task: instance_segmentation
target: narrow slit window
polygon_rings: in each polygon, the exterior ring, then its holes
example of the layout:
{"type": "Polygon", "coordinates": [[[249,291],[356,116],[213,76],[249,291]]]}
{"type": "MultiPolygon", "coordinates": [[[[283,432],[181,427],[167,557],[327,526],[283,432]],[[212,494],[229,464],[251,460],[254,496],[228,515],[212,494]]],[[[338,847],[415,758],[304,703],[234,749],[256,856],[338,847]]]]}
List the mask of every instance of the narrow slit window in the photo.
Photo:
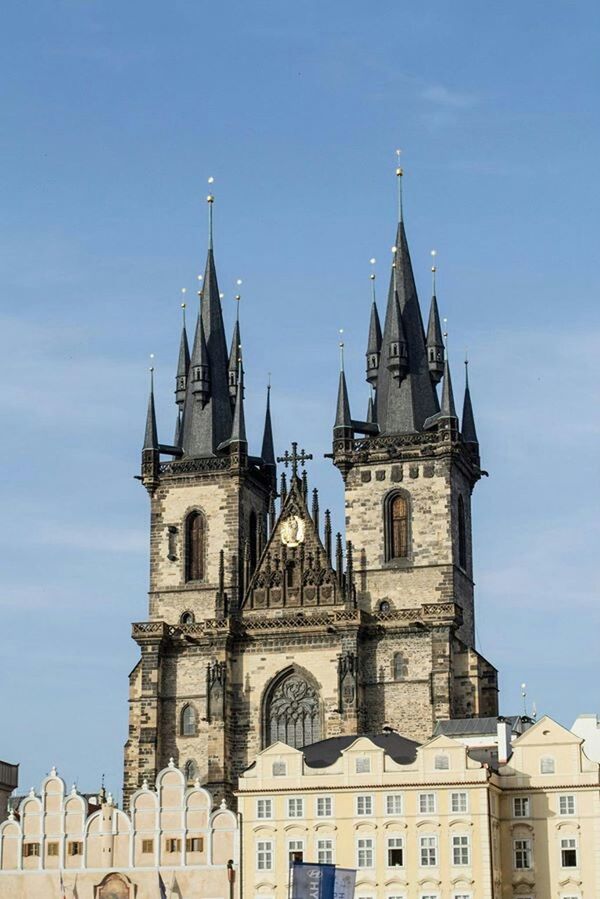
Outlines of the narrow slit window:
{"type": "Polygon", "coordinates": [[[204,549],[205,535],[204,516],[199,512],[193,512],[187,517],[186,528],[186,581],[199,581],[204,579],[204,549]]]}
{"type": "Polygon", "coordinates": [[[388,510],[388,519],[389,535],[388,539],[389,555],[389,559],[403,559],[408,557],[409,552],[409,510],[407,498],[399,494],[395,494],[390,500],[388,510]]]}

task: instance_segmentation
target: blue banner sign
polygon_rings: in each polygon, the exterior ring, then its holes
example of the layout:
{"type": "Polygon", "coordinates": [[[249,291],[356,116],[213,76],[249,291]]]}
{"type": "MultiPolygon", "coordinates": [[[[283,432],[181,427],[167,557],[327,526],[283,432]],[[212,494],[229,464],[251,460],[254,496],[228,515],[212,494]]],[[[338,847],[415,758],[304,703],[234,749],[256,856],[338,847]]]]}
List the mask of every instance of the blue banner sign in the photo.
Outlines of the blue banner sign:
{"type": "Polygon", "coordinates": [[[298,862],[292,862],[292,890],[291,899],[353,899],[356,873],[354,870],[337,868],[333,865],[298,862]]]}

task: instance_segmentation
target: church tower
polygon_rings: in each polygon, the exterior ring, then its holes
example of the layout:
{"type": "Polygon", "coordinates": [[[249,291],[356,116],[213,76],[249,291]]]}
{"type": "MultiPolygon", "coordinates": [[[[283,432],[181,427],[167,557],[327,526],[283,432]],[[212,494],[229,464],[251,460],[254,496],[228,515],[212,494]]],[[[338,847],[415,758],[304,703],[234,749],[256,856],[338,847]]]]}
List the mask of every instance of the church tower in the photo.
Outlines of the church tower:
{"type": "Polygon", "coordinates": [[[470,495],[481,474],[474,416],[467,386],[462,424],[458,422],[435,296],[425,335],[402,219],[399,226],[383,332],[375,302],[372,306],[367,349],[367,378],[375,391],[364,422],[352,419],[344,371],[340,375],[332,458],[345,479],[346,535],[333,534],[330,510],[321,511],[317,489],[310,489],[305,465],[312,457],[296,445],[275,457],[269,388],[261,453],[253,456],[247,442],[244,411],[244,377],[239,318],[235,324],[228,354],[212,242],[213,196],[209,196],[209,247],[191,353],[184,321],[175,384],[177,415],[173,445],[159,442],[152,383],[149,397],[140,479],[151,497],[149,618],[132,626],[141,657],[130,676],[129,734],[125,749],[125,803],[146,778],[150,782],[172,757],[191,782],[198,779],[218,800],[233,793],[239,775],[263,748],[279,740],[300,747],[334,736],[380,731],[386,725],[417,741],[429,738],[439,718],[496,714],[496,671],[475,651],[471,541],[470,495]],[[442,380],[441,402],[435,387],[442,380]],[[285,469],[277,478],[277,462],[285,469]]]}
{"type": "Polygon", "coordinates": [[[371,307],[365,371],[373,392],[366,421],[352,420],[344,372],[340,376],[337,410],[333,434],[333,460],[345,480],[346,537],[353,547],[358,607],[375,626],[367,637],[361,668],[365,702],[365,729],[375,731],[389,723],[403,734],[422,739],[431,733],[431,723],[440,718],[497,715],[497,673],[475,650],[474,595],[471,528],[471,494],[482,473],[469,388],[466,384],[462,427],[456,411],[449,364],[442,335],[434,283],[427,332],[424,327],[412,268],[402,211],[397,229],[383,333],[375,300],[371,307]],[[441,400],[436,392],[441,380],[441,400]]]}

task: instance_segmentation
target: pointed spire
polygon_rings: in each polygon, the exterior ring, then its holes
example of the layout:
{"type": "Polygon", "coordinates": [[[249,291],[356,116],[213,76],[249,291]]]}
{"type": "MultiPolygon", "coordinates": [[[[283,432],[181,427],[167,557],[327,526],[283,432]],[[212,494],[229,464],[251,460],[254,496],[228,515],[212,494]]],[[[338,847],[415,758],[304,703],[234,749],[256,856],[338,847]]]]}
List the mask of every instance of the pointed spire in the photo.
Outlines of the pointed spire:
{"type": "Polygon", "coordinates": [[[332,537],[331,514],[330,509],[325,509],[324,532],[324,544],[328,562],[331,563],[332,555],[332,537]]]}
{"type": "Polygon", "coordinates": [[[155,409],[154,394],[154,368],[150,367],[150,390],[148,402],[144,441],[143,450],[158,450],[158,441],[155,409]]]}
{"type": "Polygon", "coordinates": [[[261,457],[266,465],[273,466],[274,469],[276,465],[275,459],[271,417],[270,403],[271,386],[269,382],[267,389],[267,398],[265,420],[261,453],[261,457]]]}
{"type": "Polygon", "coordinates": [[[236,400],[232,428],[231,441],[238,443],[247,443],[245,424],[244,405],[244,397],[243,374],[241,358],[238,363],[238,381],[239,387],[236,400]]]}
{"type": "Polygon", "coordinates": [[[371,273],[371,279],[373,287],[373,296],[371,308],[368,341],[366,354],[367,360],[367,369],[366,378],[369,383],[375,385],[377,381],[377,377],[380,358],[382,338],[380,322],[376,303],[375,292],[375,273],[371,273]]]}
{"type": "Polygon", "coordinates": [[[463,438],[466,443],[471,444],[478,447],[479,443],[476,431],[475,423],[470,393],[468,373],[468,359],[465,359],[465,388],[462,417],[462,425],[461,430],[463,438]]]}
{"type": "Polygon", "coordinates": [[[444,363],[443,386],[442,393],[440,418],[448,418],[457,419],[452,386],[449,363],[447,356],[444,363]]]}
{"type": "MultiPolygon", "coordinates": [[[[393,309],[388,339],[389,343],[388,368],[398,382],[401,383],[407,373],[409,364],[408,355],[408,347],[404,331],[397,291],[395,288],[395,295],[393,303],[393,309]]],[[[394,264],[394,278],[396,277],[394,264]]]]}
{"type": "Polygon", "coordinates": [[[241,339],[239,317],[239,305],[241,298],[239,294],[235,297],[237,305],[237,310],[236,319],[233,330],[228,367],[228,373],[229,393],[233,404],[234,404],[238,386],[238,364],[242,359],[242,354],[241,339]]]}
{"type": "Polygon", "coordinates": [[[338,398],[337,397],[336,417],[334,426],[334,430],[341,429],[352,428],[350,409],[346,380],[344,371],[342,370],[339,377],[338,398]]]}
{"type": "Polygon", "coordinates": [[[366,420],[367,423],[371,424],[375,423],[375,407],[372,392],[369,397],[367,409],[366,420]]]}
{"type": "Polygon", "coordinates": [[[208,351],[205,337],[204,326],[202,315],[199,314],[190,364],[190,385],[193,396],[198,399],[203,406],[208,402],[210,395],[210,381],[208,351]]]}
{"type": "Polygon", "coordinates": [[[178,447],[180,446],[182,426],[182,413],[181,409],[178,409],[175,429],[174,436],[174,446],[178,447]]]}
{"type": "MultiPolygon", "coordinates": [[[[186,311],[186,303],[182,302],[181,306],[183,319],[176,377],[176,387],[175,391],[176,401],[180,408],[184,406],[189,367],[190,363],[190,356],[186,326],[185,309],[186,311]]],[[[185,288],[182,288],[182,295],[185,295],[185,288]]]]}

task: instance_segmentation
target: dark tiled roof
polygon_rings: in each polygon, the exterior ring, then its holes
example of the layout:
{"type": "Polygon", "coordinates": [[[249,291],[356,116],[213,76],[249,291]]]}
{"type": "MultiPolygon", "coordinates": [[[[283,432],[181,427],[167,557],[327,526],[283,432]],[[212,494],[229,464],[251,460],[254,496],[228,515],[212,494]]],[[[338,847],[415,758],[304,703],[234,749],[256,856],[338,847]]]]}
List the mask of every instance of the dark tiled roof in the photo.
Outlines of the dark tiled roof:
{"type": "Polygon", "coordinates": [[[417,750],[420,744],[404,737],[396,732],[380,734],[346,735],[321,741],[302,748],[306,765],[310,767],[317,768],[329,766],[338,759],[342,752],[362,736],[367,738],[378,747],[383,748],[394,761],[400,764],[409,764],[415,761],[417,750]]]}
{"type": "MultiPolygon", "coordinates": [[[[457,736],[476,736],[495,735],[497,731],[498,717],[487,717],[485,718],[469,718],[441,720],[437,722],[433,736],[445,735],[450,737],[457,736]]],[[[522,720],[521,716],[508,716],[504,718],[511,726],[514,732],[521,732],[526,729],[522,720]]]]}

